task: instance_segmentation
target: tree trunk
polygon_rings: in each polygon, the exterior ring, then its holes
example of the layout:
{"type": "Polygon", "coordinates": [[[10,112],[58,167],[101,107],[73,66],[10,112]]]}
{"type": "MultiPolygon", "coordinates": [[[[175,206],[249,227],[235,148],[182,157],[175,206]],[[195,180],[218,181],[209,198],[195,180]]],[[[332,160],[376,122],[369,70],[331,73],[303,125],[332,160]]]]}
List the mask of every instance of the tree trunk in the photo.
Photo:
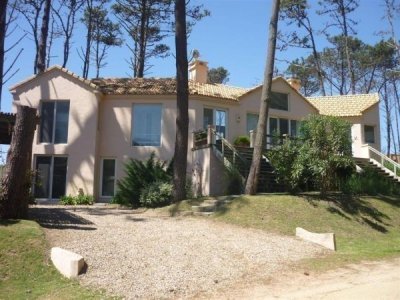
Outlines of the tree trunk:
{"type": "Polygon", "coordinates": [[[177,107],[176,130],[176,136],[173,168],[174,172],[173,178],[174,190],[173,194],[175,202],[185,199],[186,195],[186,178],[187,160],[188,138],[188,124],[189,120],[188,115],[188,100],[189,96],[188,83],[188,70],[187,47],[186,16],[186,4],[185,0],[176,0],[175,5],[175,34],[176,56],[176,64],[177,76],[176,80],[177,88],[177,107]]]}
{"type": "Polygon", "coordinates": [[[6,30],[6,26],[7,6],[8,0],[4,0],[0,2],[0,109],[1,107],[1,100],[3,81],[4,63],[5,49],[4,49],[6,30]]]}
{"type": "Polygon", "coordinates": [[[87,0],[88,11],[89,13],[88,20],[88,24],[86,40],[86,45],[85,52],[83,69],[83,73],[82,77],[86,79],[87,79],[89,74],[90,54],[92,40],[92,36],[93,32],[92,33],[93,28],[92,19],[92,10],[93,6],[91,0],[87,0]]]}
{"type": "Polygon", "coordinates": [[[5,169],[6,174],[1,180],[0,203],[0,217],[4,219],[18,219],[27,217],[30,194],[31,182],[31,167],[32,145],[34,133],[36,125],[36,109],[25,106],[17,106],[17,112],[16,121],[13,132],[11,144],[7,156],[7,161],[5,169]]]}
{"type": "Polygon", "coordinates": [[[272,14],[269,26],[268,51],[265,69],[260,108],[260,112],[256,135],[252,162],[246,185],[245,193],[251,195],[256,193],[260,171],[260,166],[262,154],[265,148],[266,130],[266,126],[271,95],[271,89],[273,76],[275,55],[277,33],[278,27],[278,20],[280,4],[280,0],[274,0],[272,6],[272,14]]]}
{"type": "Polygon", "coordinates": [[[39,73],[44,72],[44,71],[46,67],[46,56],[47,40],[49,28],[50,11],[51,5],[51,0],[45,0],[44,11],[43,17],[42,19],[41,34],[39,46],[37,65],[37,70],[39,73]]]}
{"type": "Polygon", "coordinates": [[[351,93],[354,94],[356,93],[355,84],[355,76],[352,58],[350,56],[350,51],[348,43],[348,37],[347,18],[345,8],[343,1],[344,0],[340,0],[340,8],[343,25],[343,32],[345,40],[345,51],[347,63],[350,75],[350,85],[351,93]]]}
{"type": "Polygon", "coordinates": [[[147,26],[146,21],[148,18],[147,13],[148,15],[147,6],[147,0],[142,0],[141,7],[141,15],[140,28],[139,47],[139,51],[137,63],[137,69],[136,76],[139,78],[143,78],[144,76],[145,57],[146,49],[146,36],[147,26]]]}

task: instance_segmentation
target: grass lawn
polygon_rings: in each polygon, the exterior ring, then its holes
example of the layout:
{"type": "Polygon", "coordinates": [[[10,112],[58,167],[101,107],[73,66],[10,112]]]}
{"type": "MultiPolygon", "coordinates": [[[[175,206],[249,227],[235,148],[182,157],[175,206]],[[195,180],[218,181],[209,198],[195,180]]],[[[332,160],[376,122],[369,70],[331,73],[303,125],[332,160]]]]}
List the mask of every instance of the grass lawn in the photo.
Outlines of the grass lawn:
{"type": "Polygon", "coordinates": [[[328,200],[320,200],[317,195],[310,194],[301,196],[296,196],[276,194],[253,196],[244,196],[237,198],[227,206],[220,209],[214,217],[215,220],[234,224],[245,227],[254,228],[285,235],[294,235],[296,226],[315,232],[335,232],[336,238],[337,252],[324,258],[307,261],[306,264],[317,269],[323,269],[335,266],[342,266],[349,263],[355,263],[364,260],[375,260],[400,256],[400,199],[382,196],[370,197],[362,197],[355,199],[350,199],[338,194],[331,195],[328,200]]]}
{"type": "Polygon", "coordinates": [[[0,221],[0,299],[104,299],[107,297],[100,292],[95,292],[80,286],[76,280],[69,280],[61,276],[52,265],[50,259],[46,256],[47,246],[44,234],[39,225],[35,221],[18,220],[14,221],[0,221]]]}

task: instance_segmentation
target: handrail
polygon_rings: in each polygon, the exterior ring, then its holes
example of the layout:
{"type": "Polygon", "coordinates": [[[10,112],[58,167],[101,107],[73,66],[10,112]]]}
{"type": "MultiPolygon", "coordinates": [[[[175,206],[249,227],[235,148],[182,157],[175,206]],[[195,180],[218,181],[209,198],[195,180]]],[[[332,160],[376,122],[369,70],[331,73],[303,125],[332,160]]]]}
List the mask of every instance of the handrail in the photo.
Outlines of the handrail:
{"type": "Polygon", "coordinates": [[[212,134],[220,139],[222,143],[222,147],[221,151],[224,156],[224,146],[226,146],[232,151],[233,155],[233,164],[235,164],[235,159],[236,155],[245,165],[246,166],[248,166],[247,162],[248,161],[241,156],[241,155],[232,144],[231,144],[220,134],[214,129],[211,129],[212,134]]]}
{"type": "Polygon", "coordinates": [[[400,178],[400,176],[396,173],[399,171],[400,173],[400,164],[396,162],[384,154],[372,147],[368,145],[364,145],[363,147],[367,147],[367,149],[375,154],[379,157],[380,161],[380,162],[374,158],[368,153],[368,157],[371,159],[372,159],[381,164],[382,167],[394,173],[394,175],[396,178],[400,178]],[[387,162],[392,165],[393,165],[393,171],[385,165],[385,162],[387,162]]]}

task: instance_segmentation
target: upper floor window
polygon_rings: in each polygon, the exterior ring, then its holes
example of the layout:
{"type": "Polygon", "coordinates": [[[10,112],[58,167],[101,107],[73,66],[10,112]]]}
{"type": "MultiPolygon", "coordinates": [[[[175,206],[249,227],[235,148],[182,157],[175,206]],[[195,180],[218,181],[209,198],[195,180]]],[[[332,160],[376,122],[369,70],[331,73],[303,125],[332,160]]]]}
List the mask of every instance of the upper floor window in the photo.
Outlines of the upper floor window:
{"type": "Polygon", "coordinates": [[[374,126],[364,125],[364,137],[365,143],[375,143],[375,137],[374,130],[374,126]]]}
{"type": "Polygon", "coordinates": [[[272,95],[271,99],[270,108],[279,110],[288,111],[289,109],[289,107],[288,94],[280,93],[276,92],[272,92],[271,95],[272,95]]]}
{"type": "Polygon", "coordinates": [[[132,127],[133,125],[132,134],[132,146],[161,146],[161,131],[162,109],[162,104],[134,104],[132,116],[133,116],[132,127]]]}
{"type": "Polygon", "coordinates": [[[69,108],[69,101],[43,101],[41,104],[40,136],[40,143],[67,143],[68,137],[68,130],[69,108]]]}

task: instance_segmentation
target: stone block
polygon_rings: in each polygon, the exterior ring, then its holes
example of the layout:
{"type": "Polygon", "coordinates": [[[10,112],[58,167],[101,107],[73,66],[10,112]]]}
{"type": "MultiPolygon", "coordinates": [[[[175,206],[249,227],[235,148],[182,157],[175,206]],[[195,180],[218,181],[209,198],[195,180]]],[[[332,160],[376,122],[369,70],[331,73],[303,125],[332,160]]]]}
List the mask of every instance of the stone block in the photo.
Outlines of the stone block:
{"type": "Polygon", "coordinates": [[[296,236],[308,241],[315,243],[327,248],[336,251],[335,234],[333,233],[313,233],[297,226],[296,231],[296,236]]]}
{"type": "Polygon", "coordinates": [[[51,250],[51,259],[54,265],[60,273],[69,278],[73,278],[77,277],[84,266],[84,260],[82,256],[73,252],[63,249],[59,247],[53,247],[51,250]]]}

